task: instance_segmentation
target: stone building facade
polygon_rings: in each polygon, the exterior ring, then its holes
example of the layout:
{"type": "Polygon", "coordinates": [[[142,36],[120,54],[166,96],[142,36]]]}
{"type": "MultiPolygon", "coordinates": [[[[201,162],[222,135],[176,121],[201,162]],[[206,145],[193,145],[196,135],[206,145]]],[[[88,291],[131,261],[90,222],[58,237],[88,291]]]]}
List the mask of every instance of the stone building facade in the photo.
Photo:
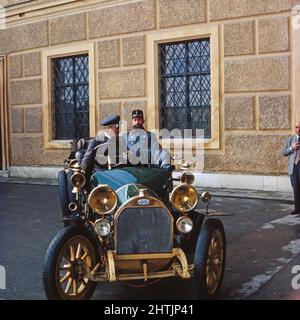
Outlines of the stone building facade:
{"type": "Polygon", "coordinates": [[[286,172],[287,160],[280,155],[284,140],[292,133],[295,120],[300,117],[299,106],[300,101],[299,90],[300,33],[293,23],[293,2],[289,0],[98,0],[91,1],[61,0],[49,1],[38,0],[34,1],[0,1],[6,12],[6,26],[0,30],[0,55],[3,59],[4,81],[7,85],[6,97],[7,123],[2,122],[2,144],[2,156],[12,175],[49,175],[52,169],[60,165],[71,147],[67,140],[53,140],[51,117],[51,87],[53,83],[51,68],[51,59],[87,53],[89,60],[89,132],[92,137],[99,128],[99,119],[110,113],[119,113],[124,120],[130,118],[131,109],[141,108],[146,112],[148,130],[159,125],[160,92],[159,77],[159,46],[164,44],[205,39],[210,41],[211,121],[211,134],[205,141],[205,171],[199,177],[207,185],[281,190],[289,188],[286,172]]]}

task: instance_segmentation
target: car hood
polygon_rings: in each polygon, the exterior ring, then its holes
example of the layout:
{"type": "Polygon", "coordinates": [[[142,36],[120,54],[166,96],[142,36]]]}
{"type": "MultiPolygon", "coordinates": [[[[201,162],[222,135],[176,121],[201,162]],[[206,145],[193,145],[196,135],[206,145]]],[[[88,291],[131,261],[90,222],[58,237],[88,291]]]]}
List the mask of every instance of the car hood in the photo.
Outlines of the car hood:
{"type": "Polygon", "coordinates": [[[161,197],[163,195],[162,193],[171,177],[171,173],[162,169],[151,168],[131,167],[125,167],[125,168],[109,170],[99,171],[94,174],[91,178],[90,182],[91,184],[91,188],[97,187],[100,184],[105,184],[111,187],[115,191],[124,186],[130,184],[139,184],[144,186],[152,190],[161,197]]]}

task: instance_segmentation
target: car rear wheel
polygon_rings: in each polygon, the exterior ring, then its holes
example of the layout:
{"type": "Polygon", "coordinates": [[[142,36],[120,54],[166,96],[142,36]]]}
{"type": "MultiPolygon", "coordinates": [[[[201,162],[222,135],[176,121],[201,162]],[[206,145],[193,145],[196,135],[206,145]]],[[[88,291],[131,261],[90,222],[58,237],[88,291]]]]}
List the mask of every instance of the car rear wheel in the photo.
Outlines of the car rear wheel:
{"type": "Polygon", "coordinates": [[[222,222],[216,219],[208,219],[204,225],[199,235],[196,248],[194,262],[194,284],[197,298],[202,299],[212,299],[216,297],[219,291],[224,275],[226,252],[226,242],[224,228],[222,222]]]}
{"type": "Polygon", "coordinates": [[[54,237],[47,250],[44,262],[43,275],[43,280],[44,290],[47,298],[51,300],[82,300],[89,299],[92,295],[96,287],[96,283],[84,277],[87,266],[90,270],[95,267],[97,254],[95,248],[96,244],[94,239],[87,231],[82,228],[69,226],[63,229],[54,237]]]}

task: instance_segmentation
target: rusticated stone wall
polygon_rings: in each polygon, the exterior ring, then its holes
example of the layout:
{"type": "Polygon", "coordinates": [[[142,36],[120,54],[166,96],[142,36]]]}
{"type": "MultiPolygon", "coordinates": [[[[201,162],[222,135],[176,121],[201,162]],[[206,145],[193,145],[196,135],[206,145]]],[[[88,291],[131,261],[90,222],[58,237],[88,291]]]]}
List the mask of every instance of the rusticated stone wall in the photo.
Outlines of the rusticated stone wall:
{"type": "Polygon", "coordinates": [[[293,127],[292,120],[293,113],[291,72],[292,68],[291,53],[291,46],[290,15],[285,11],[291,9],[291,2],[276,0],[266,1],[228,0],[222,1],[210,0],[210,19],[222,23],[224,34],[224,154],[206,154],[206,171],[213,171],[234,172],[264,174],[286,174],[286,159],[281,156],[281,149],[284,141],[291,132],[293,127]]]}
{"type": "Polygon", "coordinates": [[[29,2],[28,0],[0,0],[0,5],[6,8],[7,7],[16,5],[24,3],[29,2]]]}
{"type": "Polygon", "coordinates": [[[124,120],[130,120],[131,111],[136,108],[141,108],[148,114],[155,111],[147,109],[147,73],[152,72],[147,67],[150,52],[146,52],[147,35],[152,32],[171,30],[179,26],[181,30],[194,24],[206,26],[219,25],[220,53],[220,150],[207,150],[205,158],[205,172],[264,174],[286,174],[286,159],[281,156],[281,147],[287,136],[292,132],[293,106],[292,101],[293,87],[291,71],[292,70],[291,1],[287,0],[143,0],[130,3],[83,9],[78,12],[61,16],[50,16],[46,19],[12,27],[5,30],[0,30],[0,54],[7,54],[9,58],[12,164],[26,165],[33,164],[61,164],[68,150],[45,150],[43,144],[42,108],[43,104],[42,89],[44,79],[41,68],[41,53],[47,48],[89,42],[94,43],[96,52],[95,71],[95,87],[97,91],[97,113],[101,118],[111,113],[120,113],[124,120]]]}

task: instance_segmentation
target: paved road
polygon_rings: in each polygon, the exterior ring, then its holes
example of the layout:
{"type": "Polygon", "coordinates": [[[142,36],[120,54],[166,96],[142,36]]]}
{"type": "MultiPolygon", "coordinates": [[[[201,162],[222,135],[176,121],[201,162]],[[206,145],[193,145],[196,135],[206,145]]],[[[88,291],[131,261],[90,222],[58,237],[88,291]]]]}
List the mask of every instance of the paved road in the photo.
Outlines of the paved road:
{"type": "MultiPolygon", "coordinates": [[[[212,204],[212,209],[232,214],[221,218],[224,223],[227,237],[227,260],[224,280],[220,295],[220,299],[300,299],[300,290],[294,290],[291,285],[293,276],[292,269],[294,265],[300,265],[300,218],[287,215],[292,209],[291,205],[269,200],[222,198],[214,197],[212,204]]],[[[51,186],[7,184],[0,184],[0,197],[1,201],[0,216],[0,264],[6,268],[6,290],[0,290],[0,299],[44,299],[41,274],[44,255],[48,245],[54,235],[61,227],[57,187],[51,186]]],[[[93,298],[109,300],[120,299],[193,299],[191,281],[176,279],[165,279],[145,289],[135,288],[129,288],[123,284],[99,284],[93,298]]]]}

